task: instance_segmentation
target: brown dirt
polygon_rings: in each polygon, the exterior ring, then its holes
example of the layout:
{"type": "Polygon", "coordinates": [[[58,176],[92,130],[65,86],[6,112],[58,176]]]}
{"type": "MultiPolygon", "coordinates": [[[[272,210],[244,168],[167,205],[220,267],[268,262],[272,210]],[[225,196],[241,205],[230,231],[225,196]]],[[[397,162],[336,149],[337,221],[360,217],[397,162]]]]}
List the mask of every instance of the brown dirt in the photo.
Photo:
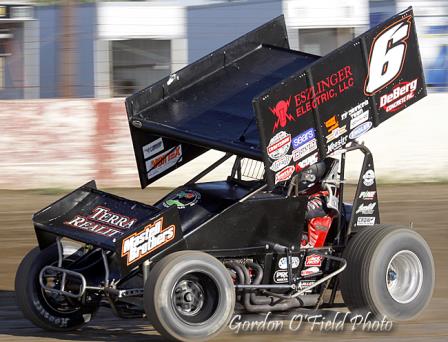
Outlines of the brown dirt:
{"type": "MultiPolygon", "coordinates": [[[[430,244],[436,264],[436,287],[432,301],[427,309],[417,321],[395,324],[392,333],[377,333],[351,332],[348,326],[344,332],[334,333],[311,332],[309,326],[294,333],[285,329],[283,333],[255,333],[235,335],[229,330],[216,339],[219,341],[244,340],[271,341],[275,338],[281,340],[313,341],[317,340],[348,341],[368,339],[374,341],[392,340],[397,341],[448,341],[448,254],[446,246],[448,242],[448,233],[447,220],[445,215],[448,210],[448,184],[410,184],[401,186],[384,185],[379,188],[381,214],[383,223],[406,224],[413,222],[414,227],[430,244]]],[[[60,197],[62,193],[47,191],[0,191],[0,341],[49,341],[53,340],[108,341],[161,341],[161,339],[145,320],[123,320],[115,318],[108,310],[102,309],[92,323],[80,331],[68,334],[49,333],[34,327],[23,318],[15,303],[13,288],[14,277],[18,264],[27,251],[36,245],[36,241],[31,223],[32,214],[60,197]]],[[[139,190],[135,189],[113,189],[112,193],[151,204],[168,190],[160,189],[139,190]]],[[[259,320],[264,317],[254,317],[259,320]]]]}

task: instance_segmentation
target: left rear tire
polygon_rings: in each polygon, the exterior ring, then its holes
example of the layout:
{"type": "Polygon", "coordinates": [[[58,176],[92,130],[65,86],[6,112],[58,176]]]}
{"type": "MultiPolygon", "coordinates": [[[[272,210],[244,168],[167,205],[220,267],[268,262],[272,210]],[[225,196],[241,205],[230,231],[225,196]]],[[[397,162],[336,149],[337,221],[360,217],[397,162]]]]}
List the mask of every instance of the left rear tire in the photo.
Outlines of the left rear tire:
{"type": "Polygon", "coordinates": [[[180,251],[167,256],[157,263],[151,271],[144,290],[144,303],[145,311],[154,328],[167,339],[179,341],[196,341],[207,340],[219,334],[228,324],[234,311],[235,299],[235,289],[229,273],[221,262],[207,253],[196,251],[180,251]]]}

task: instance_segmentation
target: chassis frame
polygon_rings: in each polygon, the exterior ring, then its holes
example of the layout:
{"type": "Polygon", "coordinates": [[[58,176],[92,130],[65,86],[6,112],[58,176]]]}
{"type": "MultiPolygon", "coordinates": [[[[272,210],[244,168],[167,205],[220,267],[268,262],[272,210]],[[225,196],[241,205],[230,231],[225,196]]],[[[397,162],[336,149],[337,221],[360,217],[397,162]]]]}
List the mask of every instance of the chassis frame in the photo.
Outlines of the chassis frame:
{"type": "MultiPolygon", "coordinates": [[[[223,263],[231,259],[248,259],[256,257],[263,261],[264,269],[263,281],[259,284],[235,284],[235,290],[267,291],[274,290],[282,292],[276,295],[282,299],[300,297],[312,291],[320,298],[327,287],[331,288],[330,300],[326,303],[316,302],[314,308],[322,306],[327,307],[334,306],[335,297],[338,289],[337,276],[346,269],[347,263],[341,256],[351,235],[357,232],[356,215],[352,215],[352,207],[356,208],[363,203],[359,194],[367,189],[363,182],[363,175],[369,170],[374,170],[372,154],[369,149],[362,144],[353,144],[341,152],[340,165],[338,175],[339,179],[324,181],[324,186],[330,184],[337,189],[338,205],[337,209],[339,213],[331,229],[334,237],[332,243],[324,247],[303,249],[294,245],[286,246],[273,240],[263,245],[255,245],[242,248],[231,248],[231,242],[227,241],[229,248],[221,249],[214,249],[204,248],[200,250],[220,259],[223,263]],[[364,155],[362,166],[353,205],[343,204],[344,178],[344,172],[347,153],[352,151],[361,151],[364,155]],[[317,255],[330,264],[324,272],[320,271],[307,277],[302,277],[292,268],[292,257],[298,257],[301,261],[296,270],[303,270],[307,255],[317,255]],[[273,281],[274,273],[279,270],[275,265],[281,257],[286,257],[287,283],[280,284],[273,281]],[[299,282],[308,279],[316,280],[311,284],[303,288],[298,287],[299,282]]],[[[117,270],[111,270],[111,260],[116,257],[114,252],[99,248],[91,248],[90,253],[98,253],[101,261],[96,267],[100,273],[104,274],[104,278],[88,279],[81,273],[61,267],[64,254],[64,248],[61,236],[53,235],[54,241],[58,248],[58,266],[47,266],[41,270],[39,277],[40,284],[44,290],[60,295],[81,299],[90,291],[105,295],[112,306],[116,303],[130,297],[134,298],[143,296],[144,291],[143,287],[127,288],[120,289],[120,284],[139,274],[143,275],[143,283],[147,280],[153,264],[170,252],[164,251],[155,257],[147,260],[136,267],[119,279],[111,278],[111,274],[117,274],[117,270]],[[44,279],[47,273],[59,274],[61,281],[59,289],[45,285],[44,279]],[[78,279],[79,288],[65,290],[68,277],[78,279]]],[[[186,183],[186,186],[194,184],[232,156],[227,154],[186,183]]],[[[286,197],[300,196],[298,182],[294,179],[284,191],[286,197]]],[[[262,184],[238,202],[244,202],[252,196],[266,188],[266,184],[262,184]]],[[[241,176],[241,168],[238,158],[232,170],[232,176],[237,175],[241,176]]],[[[116,307],[112,310],[120,317],[127,316],[116,307]]],[[[375,182],[368,187],[368,191],[377,191],[375,182]]],[[[374,213],[379,224],[379,214],[378,210],[374,213]]],[[[138,304],[137,311],[130,316],[138,315],[138,304]]],[[[207,221],[213,222],[214,216],[207,221]]],[[[375,202],[377,207],[377,196],[375,202]]]]}

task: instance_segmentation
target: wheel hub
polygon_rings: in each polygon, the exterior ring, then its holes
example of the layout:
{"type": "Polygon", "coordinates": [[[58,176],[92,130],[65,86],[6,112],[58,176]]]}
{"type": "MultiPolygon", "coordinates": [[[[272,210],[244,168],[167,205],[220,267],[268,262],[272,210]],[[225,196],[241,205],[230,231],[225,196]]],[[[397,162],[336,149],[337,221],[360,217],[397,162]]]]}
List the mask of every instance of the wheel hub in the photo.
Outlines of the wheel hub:
{"type": "Polygon", "coordinates": [[[395,301],[402,304],[408,303],[415,299],[421,290],[423,281],[423,268],[419,258],[414,252],[408,250],[404,250],[395,254],[390,261],[386,273],[386,281],[388,292],[395,301]]]}
{"type": "Polygon", "coordinates": [[[388,271],[388,281],[391,282],[395,281],[397,279],[397,275],[396,272],[391,269],[391,270],[388,271]]]}
{"type": "Polygon", "coordinates": [[[181,280],[176,286],[174,291],[173,302],[176,311],[182,315],[189,316],[193,316],[197,314],[202,308],[204,304],[204,291],[202,287],[199,283],[192,280],[181,280]]]}
{"type": "MultiPolygon", "coordinates": [[[[79,304],[69,298],[62,295],[53,293],[45,290],[42,287],[41,290],[43,299],[49,307],[58,312],[66,314],[72,313],[78,311],[80,307],[79,304]]],[[[55,276],[49,276],[45,277],[44,281],[47,286],[51,287],[55,287],[60,284],[60,280],[55,276]]]]}

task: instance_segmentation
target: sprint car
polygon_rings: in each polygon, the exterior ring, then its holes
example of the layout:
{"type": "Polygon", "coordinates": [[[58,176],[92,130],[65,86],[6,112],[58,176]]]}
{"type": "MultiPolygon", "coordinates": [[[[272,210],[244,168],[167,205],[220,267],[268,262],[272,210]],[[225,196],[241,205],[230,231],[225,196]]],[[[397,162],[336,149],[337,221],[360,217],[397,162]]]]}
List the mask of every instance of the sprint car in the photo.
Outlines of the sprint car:
{"type": "Polygon", "coordinates": [[[349,310],[400,321],[413,318],[425,308],[432,296],[435,273],[431,251],[421,236],[408,226],[387,225],[380,222],[378,194],[372,154],[359,138],[425,96],[426,92],[412,9],[409,8],[323,57],[289,49],[284,18],[279,17],[126,99],[126,110],[142,189],[211,149],[223,152],[222,157],[156,203],[141,203],[103,192],[91,181],[35,214],[32,219],[39,245],[25,256],[17,272],[15,286],[19,305],[26,317],[41,328],[54,331],[67,331],[79,328],[92,319],[101,304],[122,318],[145,317],[166,339],[186,341],[210,339],[225,328],[235,311],[252,313],[285,312],[301,308],[333,307],[338,290],[349,310]],[[364,153],[364,159],[353,201],[344,201],[346,157],[353,151],[364,153]],[[227,179],[210,182],[199,181],[226,161],[231,163],[227,179]]]}

